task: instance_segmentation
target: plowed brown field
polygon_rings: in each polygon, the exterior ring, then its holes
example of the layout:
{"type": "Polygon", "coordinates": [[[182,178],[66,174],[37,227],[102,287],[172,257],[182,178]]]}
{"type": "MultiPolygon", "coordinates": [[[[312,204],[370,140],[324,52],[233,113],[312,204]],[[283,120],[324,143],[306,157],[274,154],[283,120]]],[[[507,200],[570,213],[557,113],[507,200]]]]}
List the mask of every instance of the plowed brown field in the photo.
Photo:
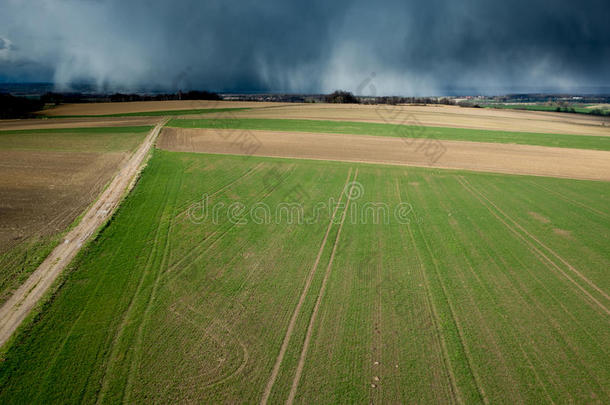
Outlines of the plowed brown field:
{"type": "Polygon", "coordinates": [[[251,138],[256,140],[256,147],[244,148],[243,143],[236,141],[235,130],[165,128],[157,146],[161,148],[174,151],[228,154],[254,154],[260,156],[283,157],[421,166],[472,170],[481,171],[610,181],[610,152],[599,151],[506,144],[453,141],[435,141],[434,145],[428,144],[426,139],[408,139],[357,135],[300,133],[257,131],[248,131],[251,138]],[[444,148],[442,154],[429,154],[431,147],[444,148]]]}
{"type": "Polygon", "coordinates": [[[99,117],[97,118],[71,118],[51,120],[52,119],[31,119],[9,120],[0,120],[0,131],[5,130],[20,130],[43,129],[76,128],[111,127],[134,126],[151,126],[157,124],[159,117],[123,117],[119,118],[111,117],[99,117]]]}
{"type": "Polygon", "coordinates": [[[44,115],[51,117],[55,116],[78,115],[96,115],[119,114],[160,111],[217,108],[251,108],[290,105],[286,103],[256,102],[222,101],[194,100],[173,100],[171,101],[155,101],[133,102],[66,104],[44,111],[44,115]]]}

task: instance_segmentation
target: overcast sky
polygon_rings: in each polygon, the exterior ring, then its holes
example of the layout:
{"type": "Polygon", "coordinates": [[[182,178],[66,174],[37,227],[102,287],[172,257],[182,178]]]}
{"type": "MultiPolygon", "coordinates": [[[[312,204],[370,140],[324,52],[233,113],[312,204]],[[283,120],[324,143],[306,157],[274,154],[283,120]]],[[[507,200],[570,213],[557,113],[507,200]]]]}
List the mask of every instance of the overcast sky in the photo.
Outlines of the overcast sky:
{"type": "Polygon", "coordinates": [[[91,83],[102,89],[140,90],[153,89],[206,89],[218,91],[326,92],[341,88],[365,94],[390,95],[441,95],[466,89],[470,92],[519,91],[567,91],[577,88],[601,88],[610,86],[610,0],[504,0],[459,0],[389,1],[300,0],[0,0],[0,82],[49,81],[66,90],[73,83],[91,83]]]}

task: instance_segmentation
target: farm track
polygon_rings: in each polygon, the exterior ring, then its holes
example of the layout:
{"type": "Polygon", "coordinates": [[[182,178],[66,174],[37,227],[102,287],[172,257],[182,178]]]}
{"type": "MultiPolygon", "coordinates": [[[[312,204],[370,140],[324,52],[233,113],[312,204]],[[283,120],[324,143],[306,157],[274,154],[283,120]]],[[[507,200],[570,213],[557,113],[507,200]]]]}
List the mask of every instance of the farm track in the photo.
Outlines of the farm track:
{"type": "Polygon", "coordinates": [[[142,166],[162,127],[167,120],[164,120],[154,128],[141,145],[133,154],[95,203],[88,210],[75,228],[66,235],[63,243],[56,247],[42,263],[0,308],[0,346],[4,345],[61,273],[77,254],[82,246],[88,239],[112,214],[122,199],[126,191],[131,188],[142,166]]]}
{"type": "MultiPolygon", "coordinates": [[[[476,328],[468,324],[469,317],[465,318],[466,328],[475,331],[479,328],[484,340],[478,344],[488,344],[490,349],[490,355],[495,356],[493,363],[501,365],[500,375],[507,379],[506,385],[511,392],[510,399],[516,403],[524,403],[524,399],[516,389],[516,379],[500,346],[499,342],[490,326],[493,322],[487,319],[481,309],[484,308],[481,303],[476,301],[477,294],[475,290],[477,286],[485,291],[486,297],[486,302],[493,303],[498,314],[502,311],[498,301],[497,293],[493,293],[485,283],[475,269],[474,259],[479,255],[479,249],[471,239],[464,236],[468,233],[464,227],[460,226],[460,221],[454,219],[448,222],[453,235],[452,239],[471,254],[463,254],[463,266],[455,266],[454,270],[463,291],[467,291],[466,298],[474,310],[472,315],[476,316],[478,320],[474,322],[476,328]]],[[[439,185],[434,188],[436,200],[442,210],[451,216],[451,207],[465,205],[461,200],[458,204],[449,198],[458,198],[448,189],[443,190],[439,185]]],[[[534,373],[537,381],[541,382],[529,357],[524,350],[521,343],[521,338],[515,335],[513,327],[509,325],[503,325],[504,329],[512,336],[512,342],[516,342],[523,357],[534,373]]],[[[483,370],[479,370],[475,375],[481,386],[486,385],[482,378],[486,375],[484,367],[483,370]]],[[[481,233],[476,223],[470,223],[470,227],[481,233]]],[[[519,294],[516,290],[510,288],[510,294],[506,294],[515,297],[511,294],[519,294]]],[[[495,262],[496,256],[490,255],[487,260],[495,262]]],[[[498,265],[498,274],[502,274],[503,267],[498,265]]],[[[472,368],[478,366],[477,361],[472,361],[472,368]]],[[[507,288],[503,285],[499,290],[504,292],[507,288]]],[[[494,399],[487,399],[487,402],[494,402],[494,399]]],[[[552,401],[547,391],[547,399],[552,401]]],[[[541,384],[545,392],[546,388],[541,384]]],[[[526,306],[524,301],[521,305],[526,306]]],[[[437,228],[436,232],[441,233],[437,228]]],[[[460,220],[464,217],[460,215],[460,220]]]]}
{"type": "Polygon", "coordinates": [[[358,176],[358,170],[356,168],[351,187],[347,192],[348,198],[341,219],[329,260],[315,304],[311,315],[302,349],[290,392],[286,404],[291,405],[293,404],[304,367],[313,331],[319,310],[326,288],[339,242],[341,234],[353,192],[353,189],[358,176]]]}

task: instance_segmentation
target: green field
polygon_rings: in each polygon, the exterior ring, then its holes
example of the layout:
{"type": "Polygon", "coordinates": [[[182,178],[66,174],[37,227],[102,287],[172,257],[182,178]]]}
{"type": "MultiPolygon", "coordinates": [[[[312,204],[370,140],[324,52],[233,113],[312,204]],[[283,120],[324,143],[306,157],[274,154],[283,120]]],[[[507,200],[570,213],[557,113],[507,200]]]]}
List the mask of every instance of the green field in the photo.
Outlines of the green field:
{"type": "Polygon", "coordinates": [[[24,150],[57,151],[106,152],[121,151],[133,151],[140,144],[144,137],[153,127],[149,126],[133,126],[131,127],[107,127],[39,129],[29,130],[0,130],[0,150],[24,150]]]}
{"type": "Polygon", "coordinates": [[[126,117],[171,116],[206,114],[240,111],[250,109],[248,108],[207,108],[205,109],[192,109],[174,110],[152,111],[147,111],[128,113],[121,113],[98,115],[68,115],[46,116],[46,118],[80,118],[117,117],[126,117]]]}
{"type": "Polygon", "coordinates": [[[610,214],[608,210],[609,183],[443,170],[262,158],[178,153],[156,150],[139,182],[110,222],[69,267],[48,301],[7,347],[0,365],[0,403],[259,402],[270,385],[269,403],[285,402],[293,388],[297,403],[552,403],[607,403],[610,399],[610,311],[610,214]],[[248,211],[261,202],[273,208],[286,201],[302,203],[309,223],[291,224],[275,215],[270,222],[256,223],[248,211]],[[205,193],[219,214],[203,220],[195,209],[205,193]],[[371,203],[388,204],[389,222],[373,220],[371,203]],[[275,379],[270,379],[285,340],[284,354],[275,379]],[[356,193],[345,196],[346,182],[356,182],[356,193]],[[319,203],[329,203],[319,216],[309,215],[319,203]],[[408,208],[399,219],[392,209],[401,205],[408,208]],[[298,306],[310,273],[312,283],[298,306]],[[246,210],[227,210],[238,201],[246,210]],[[286,337],[297,307],[291,334],[286,337]],[[319,252],[320,262],[312,273],[319,252]]]}
{"type": "Polygon", "coordinates": [[[320,133],[334,133],[412,138],[434,138],[442,140],[471,141],[481,142],[504,143],[598,150],[610,150],[610,137],[558,134],[514,132],[442,127],[431,127],[362,122],[331,121],[284,119],[215,118],[208,119],[171,119],[167,125],[171,127],[192,128],[244,129],[253,130],[282,131],[290,131],[320,133]]]}
{"type": "MultiPolygon", "coordinates": [[[[523,110],[536,111],[559,112],[565,112],[585,114],[594,114],[595,109],[583,107],[571,106],[546,105],[542,104],[490,104],[481,106],[488,108],[512,109],[523,110]],[[557,109],[561,109],[558,111],[557,109]]],[[[597,109],[602,113],[597,115],[610,115],[610,111],[602,109],[597,109]]]]}

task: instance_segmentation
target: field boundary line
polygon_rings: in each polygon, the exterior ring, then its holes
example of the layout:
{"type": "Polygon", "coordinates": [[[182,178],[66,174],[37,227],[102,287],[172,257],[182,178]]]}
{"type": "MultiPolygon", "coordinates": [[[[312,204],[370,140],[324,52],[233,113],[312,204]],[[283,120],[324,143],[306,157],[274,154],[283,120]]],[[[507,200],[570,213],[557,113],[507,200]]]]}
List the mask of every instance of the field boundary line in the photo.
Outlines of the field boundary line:
{"type": "Polygon", "coordinates": [[[163,118],[150,132],[131,157],[119,171],[108,186],[101,194],[96,201],[85,213],[78,224],[65,237],[62,243],[55,247],[40,265],[0,308],[0,346],[4,346],[11,336],[40,300],[69,263],[73,260],[92,234],[112,216],[126,195],[133,187],[137,178],[149,156],[149,152],[154,146],[155,141],[167,119],[163,118]]]}
{"type": "Polygon", "coordinates": [[[607,314],[610,315],[610,310],[594,297],[582,285],[578,283],[571,277],[552,260],[539,249],[530,241],[529,241],[515,229],[511,226],[495,212],[478,196],[474,193],[477,192],[473,188],[469,188],[468,183],[461,182],[466,180],[458,176],[458,181],[462,184],[464,188],[480,201],[482,205],[500,221],[513,233],[529,246],[531,250],[539,256],[543,258],[562,274],[567,279],[579,289],[602,310],[607,314]]]}
{"type": "Polygon", "coordinates": [[[348,196],[337,233],[331,254],[317,299],[311,315],[310,320],[298,364],[289,396],[286,402],[287,405],[292,405],[294,401],[302,373],[304,368],[309,345],[313,332],[313,330],[321,302],[324,296],[325,291],[328,279],[330,275],[332,266],[341,235],[342,230],[351,199],[353,190],[358,176],[358,169],[356,169],[352,182],[351,187],[348,192],[348,196]]]}
{"type": "Polygon", "coordinates": [[[283,359],[286,352],[295,327],[297,319],[305,300],[315,273],[317,269],[329,235],[334,223],[334,219],[345,194],[345,188],[349,183],[352,173],[352,169],[350,166],[344,186],[342,187],[339,199],[333,211],[331,218],[314,263],[308,275],[299,299],[292,315],[279,352],[270,377],[264,391],[260,404],[263,405],[267,404],[269,398],[274,384],[278,376],[283,359]]]}

